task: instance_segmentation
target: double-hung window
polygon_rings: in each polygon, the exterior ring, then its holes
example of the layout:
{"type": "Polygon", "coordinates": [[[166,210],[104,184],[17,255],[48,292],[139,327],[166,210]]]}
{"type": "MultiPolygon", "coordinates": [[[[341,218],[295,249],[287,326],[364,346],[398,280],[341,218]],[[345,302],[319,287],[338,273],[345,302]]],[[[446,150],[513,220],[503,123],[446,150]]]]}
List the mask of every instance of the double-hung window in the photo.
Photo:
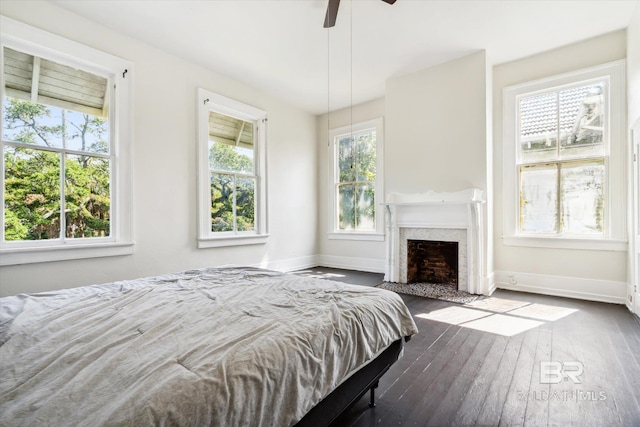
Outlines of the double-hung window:
{"type": "MultiPolygon", "coordinates": [[[[506,238],[523,238],[527,242],[572,241],[575,247],[597,247],[607,241],[612,249],[616,246],[616,239],[624,239],[624,139],[623,68],[620,62],[549,79],[505,89],[505,204],[512,207],[506,210],[506,238]]],[[[566,244],[554,243],[560,247],[566,244]]]]}
{"type": "Polygon", "coordinates": [[[2,17],[2,200],[2,264],[9,264],[126,254],[132,252],[129,205],[130,187],[128,145],[128,104],[131,63],[2,17]],[[34,44],[33,40],[47,40],[46,46],[34,44]]]}
{"type": "Polygon", "coordinates": [[[199,167],[199,247],[209,247],[248,244],[264,243],[267,236],[266,205],[265,164],[266,112],[239,102],[199,88],[198,94],[199,112],[199,132],[198,143],[199,167]]]}
{"type": "Polygon", "coordinates": [[[332,228],[329,234],[329,238],[344,239],[383,240],[383,218],[380,206],[383,201],[383,127],[382,118],[364,122],[332,130],[330,134],[330,169],[331,185],[329,206],[332,228]]]}

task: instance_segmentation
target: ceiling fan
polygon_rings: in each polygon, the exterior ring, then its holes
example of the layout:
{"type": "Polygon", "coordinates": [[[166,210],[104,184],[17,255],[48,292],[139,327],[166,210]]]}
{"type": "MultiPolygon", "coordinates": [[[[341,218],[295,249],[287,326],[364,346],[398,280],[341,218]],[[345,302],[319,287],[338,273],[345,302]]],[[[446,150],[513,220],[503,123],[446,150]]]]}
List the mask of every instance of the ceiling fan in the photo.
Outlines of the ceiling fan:
{"type": "MultiPolygon", "coordinates": [[[[326,13],[324,24],[324,28],[329,28],[335,26],[340,0],[329,0],[326,13]]],[[[381,0],[387,3],[392,5],[397,1],[395,0],[381,0]]]]}

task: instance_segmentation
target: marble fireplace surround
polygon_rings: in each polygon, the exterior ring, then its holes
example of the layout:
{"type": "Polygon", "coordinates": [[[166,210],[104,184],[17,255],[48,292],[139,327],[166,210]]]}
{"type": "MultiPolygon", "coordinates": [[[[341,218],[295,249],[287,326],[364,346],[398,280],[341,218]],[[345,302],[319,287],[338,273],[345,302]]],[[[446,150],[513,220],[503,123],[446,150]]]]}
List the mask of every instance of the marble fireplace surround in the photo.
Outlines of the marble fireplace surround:
{"type": "Polygon", "coordinates": [[[482,213],[482,190],[472,188],[463,191],[446,193],[431,191],[415,194],[390,193],[384,206],[387,210],[387,228],[388,232],[385,273],[385,281],[400,283],[407,283],[407,240],[424,240],[458,242],[458,289],[475,294],[482,294],[481,266],[484,259],[482,251],[483,222],[482,213]]]}

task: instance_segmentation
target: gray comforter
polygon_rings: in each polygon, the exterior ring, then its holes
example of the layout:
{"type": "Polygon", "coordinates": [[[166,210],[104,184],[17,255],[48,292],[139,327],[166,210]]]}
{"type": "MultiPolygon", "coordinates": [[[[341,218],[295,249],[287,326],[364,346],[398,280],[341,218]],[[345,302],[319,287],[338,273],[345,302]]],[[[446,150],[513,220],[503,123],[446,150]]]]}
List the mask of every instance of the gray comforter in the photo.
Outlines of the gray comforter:
{"type": "Polygon", "coordinates": [[[397,295],[385,290],[301,277],[256,269],[223,268],[187,271],[182,273],[31,295],[19,295],[0,299],[0,425],[96,426],[101,425],[285,426],[294,424],[336,386],[393,341],[418,331],[405,305],[397,295]]]}

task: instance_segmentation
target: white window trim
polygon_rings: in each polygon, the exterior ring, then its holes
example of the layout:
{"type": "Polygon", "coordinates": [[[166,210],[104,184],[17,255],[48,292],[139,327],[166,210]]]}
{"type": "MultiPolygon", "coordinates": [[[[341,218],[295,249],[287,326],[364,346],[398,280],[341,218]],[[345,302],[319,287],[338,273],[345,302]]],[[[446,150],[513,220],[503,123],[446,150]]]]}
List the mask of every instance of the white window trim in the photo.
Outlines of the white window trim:
{"type": "MultiPolygon", "coordinates": [[[[112,84],[110,96],[110,122],[112,137],[112,148],[116,164],[112,165],[111,187],[112,191],[111,209],[112,213],[111,235],[107,238],[75,239],[29,242],[4,242],[4,238],[0,239],[0,266],[124,255],[132,254],[134,250],[132,207],[132,158],[131,151],[133,130],[131,118],[132,108],[133,63],[73,41],[8,18],[0,15],[0,49],[5,46],[65,64],[74,65],[87,71],[102,75],[109,76],[112,84]]],[[[4,173],[0,173],[0,190],[4,190],[4,173]]],[[[0,80],[1,99],[4,99],[4,82],[0,80]]],[[[4,170],[4,156],[1,156],[2,170],[4,170]]],[[[0,213],[4,222],[4,209],[0,213]]],[[[4,65],[0,59],[0,70],[4,65]]]]}
{"type": "Polygon", "coordinates": [[[626,139],[625,124],[626,120],[625,61],[620,60],[581,70],[504,88],[503,95],[503,204],[504,208],[503,241],[506,245],[534,247],[576,249],[622,251],[627,251],[625,197],[626,193],[625,166],[626,139]],[[517,135],[517,118],[516,100],[520,95],[571,84],[581,81],[599,78],[609,78],[609,151],[605,161],[607,170],[606,185],[605,191],[607,195],[605,235],[601,237],[585,236],[544,236],[527,233],[518,232],[517,224],[519,200],[517,157],[517,148],[515,142],[517,135]]]}
{"type": "Polygon", "coordinates": [[[269,236],[267,226],[266,161],[266,131],[267,113],[262,110],[204,89],[198,88],[197,92],[198,112],[198,191],[198,248],[205,248],[244,245],[263,244],[267,242],[269,236]],[[209,140],[209,111],[216,112],[257,124],[257,130],[255,138],[256,149],[254,161],[257,180],[255,204],[256,230],[240,232],[219,232],[215,233],[211,231],[211,199],[208,144],[209,140]]]}
{"type": "Polygon", "coordinates": [[[383,117],[371,120],[330,130],[329,135],[329,151],[328,155],[329,161],[329,202],[328,200],[329,211],[328,215],[329,221],[329,226],[328,239],[335,240],[384,241],[385,236],[384,231],[384,210],[381,205],[384,201],[384,138],[383,117]],[[338,230],[338,224],[337,197],[335,190],[335,183],[337,174],[336,155],[336,138],[341,135],[360,132],[369,129],[375,129],[376,133],[376,169],[375,192],[376,207],[375,230],[370,231],[354,230],[338,230]]]}

